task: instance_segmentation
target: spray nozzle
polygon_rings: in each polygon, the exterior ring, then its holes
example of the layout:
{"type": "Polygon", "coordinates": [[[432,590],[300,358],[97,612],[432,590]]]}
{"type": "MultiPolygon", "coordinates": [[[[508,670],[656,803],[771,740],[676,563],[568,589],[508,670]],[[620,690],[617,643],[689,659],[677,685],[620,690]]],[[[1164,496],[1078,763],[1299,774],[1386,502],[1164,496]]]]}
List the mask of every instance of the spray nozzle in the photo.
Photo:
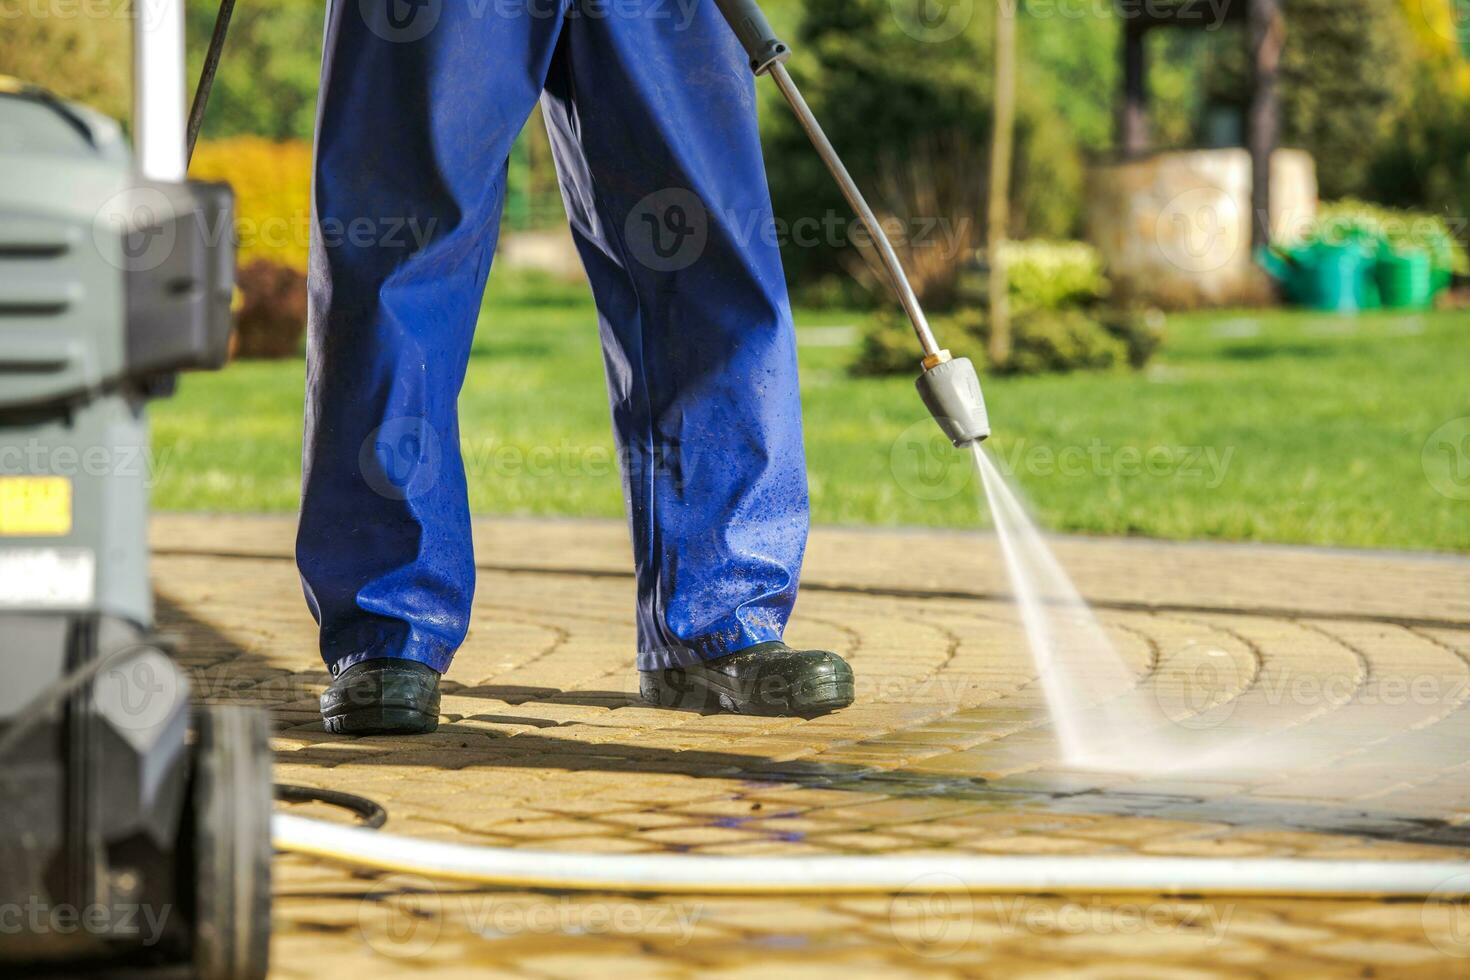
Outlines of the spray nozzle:
{"type": "Polygon", "coordinates": [[[969,358],[951,358],[946,350],[925,361],[925,369],[915,383],[922,400],[941,428],[957,447],[986,439],[990,434],[988,416],[977,372],[969,358]]]}

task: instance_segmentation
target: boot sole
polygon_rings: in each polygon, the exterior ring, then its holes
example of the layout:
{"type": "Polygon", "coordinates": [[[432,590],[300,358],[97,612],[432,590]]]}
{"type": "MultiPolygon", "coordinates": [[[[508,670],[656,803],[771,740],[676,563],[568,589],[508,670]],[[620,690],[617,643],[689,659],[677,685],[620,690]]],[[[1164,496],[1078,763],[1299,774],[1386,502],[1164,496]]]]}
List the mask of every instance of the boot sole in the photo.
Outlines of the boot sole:
{"type": "Polygon", "coordinates": [[[415,708],[405,707],[380,706],[376,707],[351,709],[332,715],[323,714],[323,724],[327,733],[364,736],[369,735],[425,734],[434,732],[438,726],[437,710],[434,714],[415,708]]]}
{"type": "Polygon", "coordinates": [[[733,685],[722,683],[717,677],[677,667],[640,672],[640,695],[644,701],[655,706],[706,713],[730,713],[774,717],[816,717],[850,706],[855,699],[855,683],[850,669],[834,671],[831,675],[812,678],[799,683],[790,694],[759,700],[748,696],[733,685]]]}

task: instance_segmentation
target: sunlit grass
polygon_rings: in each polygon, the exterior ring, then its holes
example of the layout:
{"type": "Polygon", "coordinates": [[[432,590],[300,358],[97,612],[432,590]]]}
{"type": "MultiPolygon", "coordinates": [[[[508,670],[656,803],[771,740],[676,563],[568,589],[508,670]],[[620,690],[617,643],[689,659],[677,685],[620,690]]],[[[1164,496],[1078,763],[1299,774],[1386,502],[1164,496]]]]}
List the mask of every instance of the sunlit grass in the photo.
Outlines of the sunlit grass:
{"type": "MultiPolygon", "coordinates": [[[[1470,413],[1470,316],[1463,312],[1342,318],[1309,313],[1251,311],[1175,316],[1163,352],[1146,372],[986,381],[995,432],[992,449],[1011,468],[1046,526],[1076,532],[1470,550],[1470,503],[1437,493],[1423,471],[1425,439],[1441,424],[1470,413]]],[[[614,460],[594,313],[584,288],[510,279],[492,284],[460,408],[473,508],[486,514],[622,516],[623,508],[614,460]]],[[[967,462],[935,438],[908,378],[856,379],[844,370],[853,353],[824,330],[821,345],[801,347],[808,461],[816,521],[853,524],[974,526],[980,519],[967,462]]],[[[300,361],[236,363],[220,374],[185,377],[179,396],[154,408],[155,502],[161,509],[291,511],[297,504],[303,371],[300,361]]],[[[857,324],[858,313],[799,312],[799,327],[857,324]]]]}

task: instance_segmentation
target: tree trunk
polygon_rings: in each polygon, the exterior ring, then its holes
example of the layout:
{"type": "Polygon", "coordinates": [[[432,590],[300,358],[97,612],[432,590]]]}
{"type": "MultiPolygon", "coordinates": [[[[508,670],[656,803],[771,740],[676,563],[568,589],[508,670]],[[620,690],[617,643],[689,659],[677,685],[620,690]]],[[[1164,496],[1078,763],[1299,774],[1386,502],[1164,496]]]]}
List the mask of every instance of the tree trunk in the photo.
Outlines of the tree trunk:
{"type": "Polygon", "coordinates": [[[994,366],[1004,365],[1009,359],[1012,345],[1007,276],[1002,248],[1007,236],[1009,213],[1010,174],[1014,136],[1016,30],[1018,5],[1007,0],[996,0],[994,63],[995,69],[993,120],[988,199],[987,258],[990,267],[989,286],[990,316],[989,359],[994,366]]]}

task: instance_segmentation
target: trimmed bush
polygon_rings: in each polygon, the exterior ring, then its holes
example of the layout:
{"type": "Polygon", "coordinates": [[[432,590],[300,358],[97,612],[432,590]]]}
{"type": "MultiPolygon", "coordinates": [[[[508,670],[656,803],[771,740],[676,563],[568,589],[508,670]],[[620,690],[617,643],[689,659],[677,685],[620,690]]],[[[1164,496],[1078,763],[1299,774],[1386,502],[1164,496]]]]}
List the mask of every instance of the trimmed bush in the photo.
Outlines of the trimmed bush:
{"type": "Polygon", "coordinates": [[[1019,311],[1031,309],[1057,309],[1100,302],[1109,294],[1110,286],[1104,274],[1101,254],[1091,245],[1081,242],[1055,242],[1033,240],[1006,242],[1003,248],[1009,292],[1013,307],[1019,311]]]}
{"type": "Polygon", "coordinates": [[[236,228],[242,266],[260,258],[305,273],[309,251],[311,148],[305,141],[278,142],[257,137],[244,136],[214,141],[200,141],[189,172],[195,179],[225,181],[232,185],[236,198],[236,228]]]}
{"type": "MultiPolygon", "coordinates": [[[[872,314],[860,327],[862,339],[857,360],[851,366],[852,374],[861,375],[917,374],[922,357],[909,320],[901,312],[886,310],[872,314]]],[[[960,355],[981,357],[984,347],[977,345],[979,311],[971,311],[962,314],[929,316],[930,324],[940,341],[960,355]]]]}
{"type": "Polygon", "coordinates": [[[289,266],[263,259],[255,259],[239,269],[236,281],[243,300],[236,314],[232,352],[235,357],[245,359],[274,359],[295,357],[299,353],[306,323],[307,309],[306,279],[303,273],[289,266]]]}
{"type": "MultiPolygon", "coordinates": [[[[1114,370],[1128,364],[1128,346],[1086,311],[1075,309],[1031,310],[1020,314],[1013,319],[1012,353],[999,373],[1023,374],[1063,373],[1080,370],[1114,370]]],[[[982,343],[988,340],[987,322],[981,320],[978,333],[982,343]]]]}
{"type": "MultiPolygon", "coordinates": [[[[1078,242],[1019,241],[1005,244],[1008,284],[1012,307],[1013,357],[1004,367],[990,366],[997,373],[1028,374],[1144,367],[1163,341],[1163,314],[1156,310],[1107,305],[1110,286],[1103,273],[1101,256],[1093,246],[1078,242]]],[[[872,375],[914,373],[919,357],[908,319],[896,312],[885,311],[870,318],[863,326],[861,349],[852,369],[855,374],[872,375]]],[[[938,338],[956,352],[978,357],[987,349],[989,327],[978,291],[968,306],[953,314],[930,317],[938,338]]]]}
{"type": "MultiPolygon", "coordinates": [[[[1019,312],[1012,319],[1012,356],[1002,368],[989,365],[993,373],[1022,375],[1143,368],[1162,341],[1163,316],[1157,312],[1103,307],[1074,307],[1062,309],[1032,309],[1019,312]]],[[[858,375],[918,374],[920,357],[909,321],[900,313],[887,312],[873,315],[863,326],[860,353],[851,370],[858,375]]],[[[984,358],[989,334],[988,320],[980,310],[974,310],[930,320],[940,340],[958,355],[984,358]]]]}
{"type": "Polygon", "coordinates": [[[1343,244],[1356,241],[1374,244],[1381,241],[1396,249],[1418,249],[1427,252],[1435,269],[1443,273],[1470,274],[1470,263],[1464,245],[1454,234],[1440,215],[1386,207],[1352,199],[1344,199],[1322,205],[1310,234],[1302,237],[1302,244],[1319,241],[1329,244],[1343,244]]]}

